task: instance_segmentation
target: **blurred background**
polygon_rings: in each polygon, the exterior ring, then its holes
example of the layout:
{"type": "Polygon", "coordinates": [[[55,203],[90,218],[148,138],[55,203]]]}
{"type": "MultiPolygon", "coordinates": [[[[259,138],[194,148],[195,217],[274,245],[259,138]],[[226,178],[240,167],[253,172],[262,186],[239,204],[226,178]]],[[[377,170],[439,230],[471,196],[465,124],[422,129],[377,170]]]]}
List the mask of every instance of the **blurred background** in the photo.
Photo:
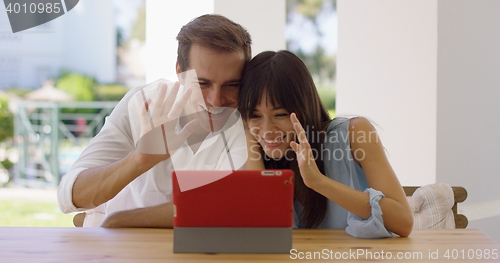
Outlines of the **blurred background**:
{"type": "Polygon", "coordinates": [[[498,191],[500,163],[498,159],[500,119],[500,73],[500,0],[476,0],[472,6],[470,0],[370,0],[183,0],[81,0],[73,10],[51,22],[12,35],[4,6],[0,7],[0,225],[46,225],[71,226],[72,215],[62,215],[57,208],[55,190],[60,180],[91,139],[102,127],[104,119],[129,89],[160,78],[173,76],[177,46],[175,37],[182,25],[201,14],[215,13],[224,15],[248,29],[253,39],[253,55],[265,50],[288,49],[301,57],[311,72],[322,100],[333,116],[366,116],[375,124],[389,159],[403,186],[419,186],[440,182],[463,187],[468,191],[468,199],[458,206],[458,212],[467,216],[470,228],[478,228],[499,243],[500,195],[498,191]]]}
{"type": "MultiPolygon", "coordinates": [[[[132,0],[81,0],[76,7],[63,16],[31,29],[13,34],[3,5],[0,5],[0,209],[0,226],[72,226],[72,215],[63,215],[57,207],[56,190],[59,182],[88,143],[104,124],[104,119],[129,89],[147,83],[148,46],[152,51],[154,43],[148,42],[146,22],[155,23],[148,15],[147,3],[158,6],[158,1],[132,0]]],[[[332,116],[335,116],[335,88],[337,41],[337,21],[336,0],[282,0],[277,2],[284,20],[277,23],[285,27],[278,39],[284,39],[284,48],[293,52],[303,60],[312,74],[321,97],[332,116]]],[[[180,7],[175,6],[176,1],[169,1],[164,13],[172,14],[167,10],[180,7]]],[[[244,23],[234,20],[246,27],[253,27],[253,22],[244,23]]],[[[176,55],[176,48],[171,48],[166,51],[176,55]]],[[[170,30],[177,32],[181,27],[171,26],[170,30]]],[[[222,0],[218,5],[225,5],[222,0]]]]}

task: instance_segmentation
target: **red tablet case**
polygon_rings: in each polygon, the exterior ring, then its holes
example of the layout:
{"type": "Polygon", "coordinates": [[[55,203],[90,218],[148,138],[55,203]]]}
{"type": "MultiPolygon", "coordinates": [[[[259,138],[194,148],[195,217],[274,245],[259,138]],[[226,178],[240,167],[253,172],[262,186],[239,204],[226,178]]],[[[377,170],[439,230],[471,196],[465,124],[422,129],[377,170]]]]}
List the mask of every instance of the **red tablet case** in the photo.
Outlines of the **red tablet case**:
{"type": "Polygon", "coordinates": [[[245,170],[229,172],[228,176],[203,186],[182,192],[179,186],[177,176],[188,176],[193,175],[193,179],[203,174],[209,176],[217,171],[199,171],[174,171],[172,175],[173,184],[174,227],[293,227],[293,180],[294,176],[292,170],[266,170],[260,171],[245,170]]]}

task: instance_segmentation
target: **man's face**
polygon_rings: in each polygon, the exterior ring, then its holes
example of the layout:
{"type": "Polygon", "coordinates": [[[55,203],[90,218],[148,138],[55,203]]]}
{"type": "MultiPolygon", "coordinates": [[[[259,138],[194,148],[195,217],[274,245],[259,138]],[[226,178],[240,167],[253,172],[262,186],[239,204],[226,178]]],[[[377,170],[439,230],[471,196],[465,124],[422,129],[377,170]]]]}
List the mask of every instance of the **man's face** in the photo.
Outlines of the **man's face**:
{"type": "MultiPolygon", "coordinates": [[[[199,85],[203,99],[194,95],[191,100],[195,107],[198,117],[208,121],[202,120],[202,127],[208,131],[215,131],[221,129],[237,104],[239,92],[242,71],[245,64],[245,59],[243,50],[232,52],[223,52],[217,51],[195,44],[191,46],[189,57],[190,61],[188,70],[194,69],[196,74],[186,74],[180,83],[187,87],[191,87],[199,85]],[[210,127],[203,125],[203,123],[209,123],[210,127]]],[[[178,63],[176,67],[178,73],[182,72],[178,63]]]]}

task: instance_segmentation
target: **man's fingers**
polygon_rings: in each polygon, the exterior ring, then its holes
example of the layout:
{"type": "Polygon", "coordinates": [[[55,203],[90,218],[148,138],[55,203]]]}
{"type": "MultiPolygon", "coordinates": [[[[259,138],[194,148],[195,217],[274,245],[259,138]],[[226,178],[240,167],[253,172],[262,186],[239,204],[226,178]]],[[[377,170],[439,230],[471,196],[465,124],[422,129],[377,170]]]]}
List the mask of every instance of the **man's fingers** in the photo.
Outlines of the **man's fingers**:
{"type": "Polygon", "coordinates": [[[194,119],[185,125],[183,128],[178,134],[182,141],[186,139],[192,134],[193,134],[200,125],[200,121],[198,119],[194,119]]]}
{"type": "Polygon", "coordinates": [[[177,118],[179,117],[192,93],[192,89],[186,89],[184,93],[179,100],[174,103],[169,114],[168,113],[168,118],[171,119],[177,118]]]}
{"type": "Polygon", "coordinates": [[[168,150],[171,155],[175,153],[178,149],[180,147],[181,147],[186,139],[197,130],[200,124],[199,120],[195,119],[186,124],[178,134],[171,133],[167,133],[166,136],[168,150]]]}
{"type": "Polygon", "coordinates": [[[139,152],[147,154],[166,154],[166,149],[164,145],[164,140],[162,126],[160,125],[151,130],[146,133],[139,139],[137,143],[136,148],[139,152]]]}
{"type": "Polygon", "coordinates": [[[141,108],[140,118],[141,122],[141,134],[143,134],[152,129],[150,119],[148,112],[150,103],[151,103],[151,99],[147,99],[144,103],[144,106],[142,107],[141,108]]]}
{"type": "Polygon", "coordinates": [[[162,112],[163,105],[164,101],[168,86],[164,83],[160,84],[158,97],[156,98],[153,104],[153,112],[152,116],[155,118],[161,116],[162,112]]]}
{"type": "Polygon", "coordinates": [[[162,114],[164,113],[164,114],[168,115],[170,112],[177,96],[179,90],[180,84],[179,86],[179,82],[175,82],[174,86],[173,86],[168,95],[165,101],[162,114]]]}

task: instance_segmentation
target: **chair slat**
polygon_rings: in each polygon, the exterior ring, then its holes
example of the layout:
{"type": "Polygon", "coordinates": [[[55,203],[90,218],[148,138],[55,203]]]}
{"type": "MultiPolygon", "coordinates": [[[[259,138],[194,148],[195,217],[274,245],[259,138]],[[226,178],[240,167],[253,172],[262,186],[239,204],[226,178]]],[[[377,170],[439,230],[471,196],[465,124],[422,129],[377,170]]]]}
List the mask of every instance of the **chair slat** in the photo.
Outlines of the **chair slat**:
{"type": "Polygon", "coordinates": [[[84,213],[79,213],[75,215],[73,219],[73,223],[75,227],[82,227],[83,225],[83,224],[85,217],[85,213],[83,212],[84,213]]]}

